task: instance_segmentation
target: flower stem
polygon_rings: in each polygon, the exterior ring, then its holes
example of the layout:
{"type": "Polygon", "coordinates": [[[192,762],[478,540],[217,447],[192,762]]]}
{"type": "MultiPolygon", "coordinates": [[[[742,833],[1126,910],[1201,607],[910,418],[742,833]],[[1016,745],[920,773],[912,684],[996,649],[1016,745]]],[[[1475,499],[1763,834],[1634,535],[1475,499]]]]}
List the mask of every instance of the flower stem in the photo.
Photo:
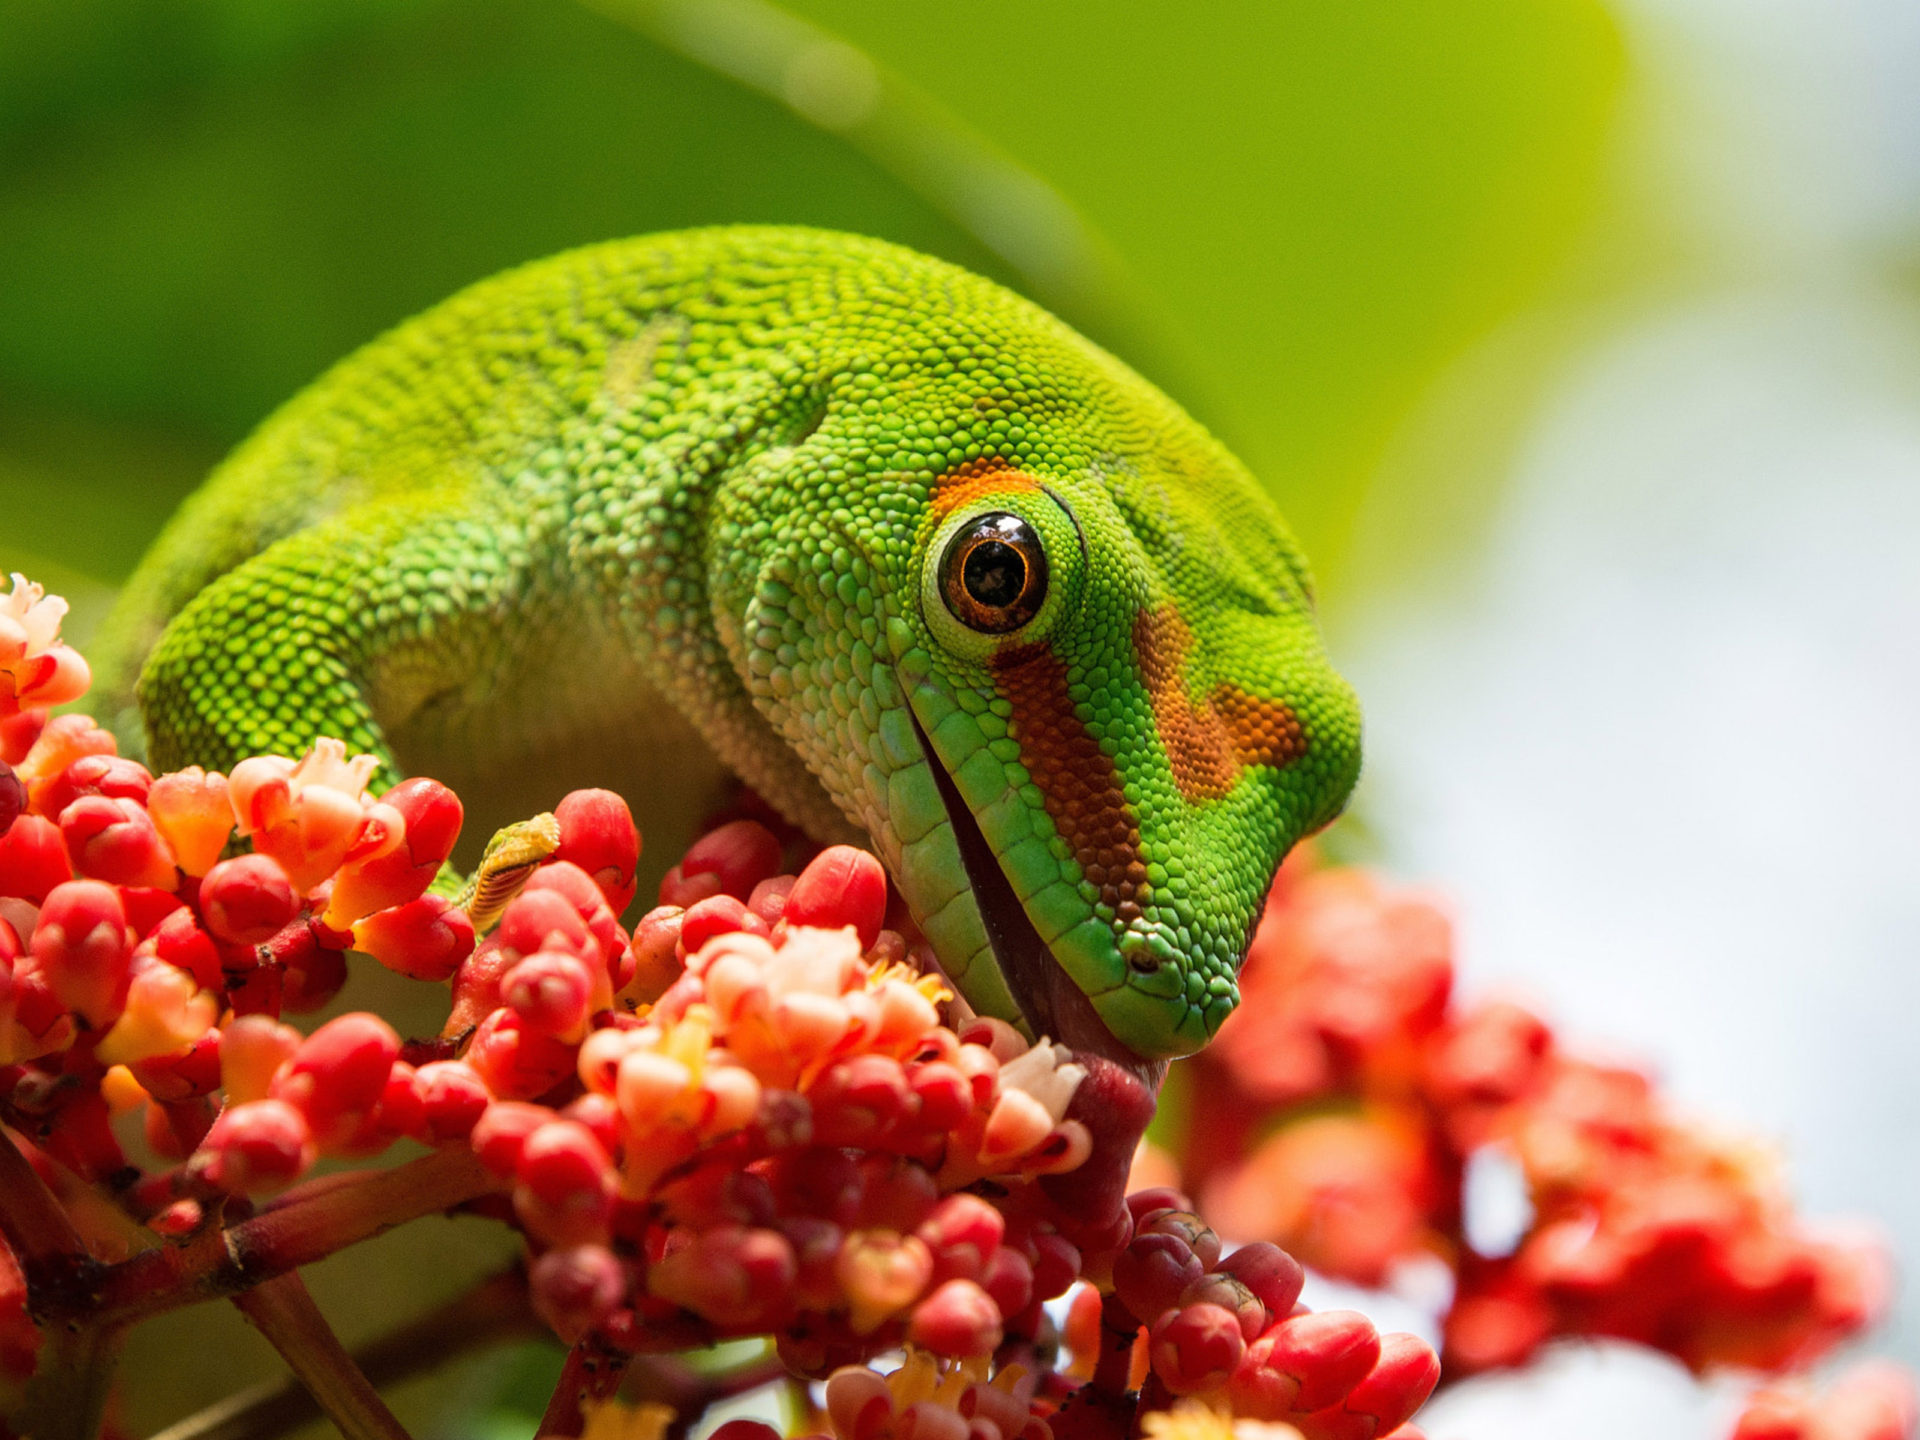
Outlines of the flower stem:
{"type": "MultiPolygon", "coordinates": [[[[546,1333],[528,1303],[524,1271],[517,1265],[484,1280],[447,1303],[417,1317],[353,1352],[353,1361],[374,1387],[381,1389],[431,1371],[463,1355],[546,1333]]],[[[321,1413],[308,1389],[290,1377],[243,1390],[182,1420],[153,1436],[151,1440],[276,1440],[320,1418],[321,1413]]]]}
{"type": "Polygon", "coordinates": [[[495,1183],[469,1151],[458,1149],[438,1152],[393,1169],[331,1177],[289,1192],[268,1209],[226,1230],[209,1231],[186,1245],[160,1247],[103,1270],[94,1288],[92,1314],[114,1323],[125,1323],[198,1301],[233,1295],[413,1219],[449,1210],[486,1192],[495,1183]]]}
{"type": "Polygon", "coordinates": [[[233,1303],[270,1341],[346,1440],[411,1440],[406,1431],[353,1360],[312,1299],[296,1270],[264,1281],[233,1298],[233,1303]]]}

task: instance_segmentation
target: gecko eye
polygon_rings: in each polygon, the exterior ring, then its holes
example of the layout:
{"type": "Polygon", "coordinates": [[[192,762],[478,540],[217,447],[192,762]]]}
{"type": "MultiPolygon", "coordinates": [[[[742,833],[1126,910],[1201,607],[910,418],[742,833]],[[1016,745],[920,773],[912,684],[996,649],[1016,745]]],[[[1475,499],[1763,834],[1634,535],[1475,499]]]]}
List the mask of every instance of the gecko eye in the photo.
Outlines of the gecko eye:
{"type": "Polygon", "coordinates": [[[950,541],[941,560],[940,588],[946,607],[963,625],[986,634],[1003,634],[1022,628],[1039,612],[1048,591],[1048,564],[1040,538],[1026,521],[1008,512],[985,513],[961,529],[950,541]]]}

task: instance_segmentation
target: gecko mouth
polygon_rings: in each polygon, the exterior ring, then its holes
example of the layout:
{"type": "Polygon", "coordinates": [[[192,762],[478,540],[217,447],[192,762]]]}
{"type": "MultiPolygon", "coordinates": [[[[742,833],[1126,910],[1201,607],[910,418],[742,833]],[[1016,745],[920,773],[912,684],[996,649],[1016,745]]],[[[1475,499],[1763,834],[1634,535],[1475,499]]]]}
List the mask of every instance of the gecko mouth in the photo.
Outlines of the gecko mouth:
{"type": "Polygon", "coordinates": [[[1086,993],[1072,980],[1034,926],[973,815],[909,706],[909,713],[953,831],[970,887],[1003,977],[1035,1038],[1049,1037],[1066,1047],[1093,1071],[1119,1069],[1152,1096],[1165,1076],[1167,1061],[1145,1059],[1126,1047],[1106,1026],[1086,993]]]}

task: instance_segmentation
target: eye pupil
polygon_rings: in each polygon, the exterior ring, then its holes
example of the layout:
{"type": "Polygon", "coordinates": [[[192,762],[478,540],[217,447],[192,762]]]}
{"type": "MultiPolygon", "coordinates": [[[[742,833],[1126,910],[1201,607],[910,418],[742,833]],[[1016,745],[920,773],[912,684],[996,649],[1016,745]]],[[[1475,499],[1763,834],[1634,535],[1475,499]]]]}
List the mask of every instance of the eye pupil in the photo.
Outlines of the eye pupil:
{"type": "Polygon", "coordinates": [[[1040,537],[1027,521],[1011,513],[996,512],[976,517],[952,536],[941,559],[940,588],[948,611],[963,624],[985,634],[1004,634],[1020,629],[1037,615],[1047,595],[1048,567],[1040,537]]]}
{"type": "Polygon", "coordinates": [[[1002,541],[988,539],[974,545],[967,553],[963,568],[963,583],[969,595],[982,606],[1004,608],[1016,602],[1025,585],[1027,569],[1025,561],[1018,551],[1002,541]]]}

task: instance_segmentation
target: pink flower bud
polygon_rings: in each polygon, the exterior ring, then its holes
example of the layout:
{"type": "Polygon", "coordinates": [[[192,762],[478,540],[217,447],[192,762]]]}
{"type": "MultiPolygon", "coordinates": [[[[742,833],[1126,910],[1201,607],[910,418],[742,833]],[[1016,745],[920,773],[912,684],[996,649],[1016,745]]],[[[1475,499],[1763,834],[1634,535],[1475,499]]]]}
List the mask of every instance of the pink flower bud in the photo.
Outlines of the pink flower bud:
{"type": "Polygon", "coordinates": [[[1137,1218],[1134,1235],[1165,1234],[1179,1238],[1193,1250],[1203,1269],[1212,1269],[1221,1259],[1223,1248],[1219,1235],[1196,1214],[1190,1211],[1161,1211],[1137,1218]]]}
{"type": "Polygon", "coordinates": [[[932,1276],[932,1259],[924,1242],[911,1235],[903,1236],[891,1230],[860,1230],[849,1235],[836,1261],[836,1271],[850,1308],[850,1322],[856,1334],[868,1335],[886,1320],[913,1304],[924,1292],[932,1276]]]}
{"type": "Polygon", "coordinates": [[[317,1152],[308,1124],[301,1111],[276,1099],[266,1099],[230,1106],[217,1118],[198,1152],[198,1162],[208,1182],[232,1193],[257,1194],[271,1193],[297,1180],[313,1163],[317,1152]]]}
{"type": "Polygon", "coordinates": [[[688,955],[695,954],[716,936],[741,932],[765,936],[769,928],[739,900],[731,895],[719,894],[696,902],[687,909],[681,920],[680,944],[688,955]]]}
{"type": "Polygon", "coordinates": [[[1276,1320],[1291,1314],[1304,1285],[1305,1271],[1297,1260],[1279,1247],[1267,1242],[1245,1244],[1219,1261],[1216,1269],[1241,1281],[1261,1303],[1270,1316],[1276,1320]]]}
{"type": "Polygon", "coordinates": [[[532,1264],[529,1274],[529,1290],[535,1310],[564,1344],[574,1345],[615,1311],[626,1296],[626,1270],[605,1246],[590,1244],[550,1250],[532,1264]]]}
{"type": "Polygon", "coordinates": [[[821,852],[801,872],[787,898],[784,918],[788,924],[833,929],[853,925],[863,951],[874,945],[884,923],[887,904],[887,881],[884,868],[874,855],[851,846],[834,845],[821,852]]]}
{"type": "Polygon", "coordinates": [[[936,1061],[909,1067],[908,1083],[918,1104],[918,1124],[932,1133],[955,1130],[973,1109],[973,1098],[970,1083],[957,1067],[943,1062],[936,1061]]]}
{"type": "Polygon", "coordinates": [[[0,837],[0,896],[18,897],[38,906],[53,889],[71,877],[72,869],[60,831],[54,822],[36,814],[23,814],[0,837]]]}
{"type": "Polygon", "coordinates": [[[560,828],[560,843],[554,858],[576,865],[593,880],[616,917],[625,911],[636,891],[635,870],[641,850],[641,839],[626,801],[615,793],[600,788],[574,791],[564,798],[554,812],[560,828]]]}
{"type": "Polygon", "coordinates": [[[788,897],[797,878],[789,875],[778,875],[763,881],[755,886],[747,901],[748,909],[772,927],[783,918],[788,897]]]}
{"type": "Polygon", "coordinates": [[[44,815],[50,814],[43,798],[72,764],[88,755],[116,753],[117,745],[111,733],[103,729],[89,716],[69,714],[51,718],[43,727],[28,753],[13,765],[19,779],[27,786],[30,807],[44,815]]]}
{"type": "Polygon", "coordinates": [[[151,887],[169,891],[177,886],[179,877],[173,859],[147,812],[137,801],[94,794],[81,796],[60,813],[61,834],[76,868],[83,875],[117,885],[151,887]]]}
{"type": "Polygon", "coordinates": [[[499,1178],[510,1178],[517,1169],[527,1136],[557,1117],[549,1107],[514,1101],[497,1101],[490,1104],[476,1121],[470,1139],[473,1151],[484,1167],[499,1178]]]}
{"type": "Polygon", "coordinates": [[[798,1266],[791,1246],[779,1232],[725,1223],[695,1233],[649,1268],[647,1279],[649,1293],[678,1305],[717,1324],[735,1327],[771,1328],[774,1315],[789,1306],[798,1266]]]}
{"type": "MultiPolygon", "coordinates": [[[[685,853],[678,868],[683,880],[710,873],[718,879],[721,893],[744,902],[758,883],[780,872],[783,846],[773,833],[756,821],[741,819],[724,824],[700,837],[685,853]]],[[[663,893],[662,903],[669,903],[663,893]]]]}
{"type": "Polygon", "coordinates": [[[29,948],[52,994],[67,1008],[78,1013],[91,1027],[104,1028],[120,1014],[129,981],[130,944],[123,903],[112,886],[91,880],[76,880],[57,885],[44,902],[29,948]]]}
{"type": "Polygon", "coordinates": [[[683,912],[675,907],[662,905],[646,913],[635,926],[631,944],[635,972],[622,992],[622,998],[648,1003],[658,999],[680,976],[684,968],[679,953],[683,912]]]}
{"type": "Polygon", "coordinates": [[[474,951],[475,935],[469,916],[445,897],[431,894],[371,915],[353,925],[354,948],[372,956],[385,967],[413,979],[436,982],[450,978],[474,951]]]}
{"type": "Polygon", "coordinates": [[[78,652],[63,644],[56,644],[41,653],[24,657],[10,665],[0,665],[0,710],[12,711],[29,707],[49,707],[66,703],[84,694],[92,680],[86,660],[78,652]]]}
{"type": "Polygon", "coordinates": [[[1114,1292],[1139,1322],[1151,1325],[1167,1311],[1178,1307],[1182,1294],[1206,1272],[1190,1246],[1178,1236],[1162,1233],[1136,1236],[1115,1259],[1112,1267],[1114,1292]]]}
{"type": "Polygon", "coordinates": [[[1339,1408],[1345,1413],[1373,1421],[1370,1434],[1385,1435],[1397,1428],[1415,1413],[1436,1387],[1441,1373],[1440,1360],[1422,1339],[1407,1333],[1391,1333],[1380,1338],[1380,1357],[1371,1371],[1345,1397],[1339,1408]]]}
{"type": "Polygon", "coordinates": [[[464,1057],[480,1076],[491,1094],[502,1099],[531,1099],[543,1094],[575,1069],[575,1048],[529,1029],[512,1010],[502,1008],[489,1014],[478,1026],[464,1057]]]}
{"type": "Polygon", "coordinates": [[[716,874],[708,872],[685,876],[681,866],[676,865],[663,877],[657,898],[658,906],[683,910],[702,900],[721,893],[721,878],[716,874]]]}
{"type": "Polygon", "coordinates": [[[1163,1313],[1153,1325],[1148,1348],[1153,1371],[1170,1392],[1177,1395],[1193,1394],[1223,1384],[1241,1361],[1246,1347],[1238,1317],[1216,1305],[1198,1304],[1163,1313]]]}
{"type": "Polygon", "coordinates": [[[1242,1281],[1226,1273],[1215,1271],[1203,1275],[1193,1282],[1182,1292],[1178,1303],[1181,1308],[1201,1304],[1214,1305],[1235,1315],[1241,1326],[1243,1338],[1249,1342],[1259,1337],[1266,1327],[1269,1317],[1266,1308],[1242,1281]]]}
{"type": "Polygon", "coordinates": [[[469,1139],[476,1125],[491,1103],[491,1097],[477,1072],[462,1060],[432,1061],[419,1067],[412,1080],[413,1091],[421,1106],[420,1128],[412,1134],[424,1143],[438,1146],[469,1139]]]}
{"type": "Polygon", "coordinates": [[[221,1083],[230,1104],[260,1100],[267,1096],[280,1069],[291,1061],[304,1040],[299,1031],[267,1015],[255,1014],[238,1017],[223,1029],[220,1055],[221,1083]]]}
{"type": "Polygon", "coordinates": [[[552,860],[538,868],[528,880],[523,894],[555,893],[569,903],[592,937],[594,952],[603,964],[611,961],[624,943],[624,935],[598,887],[585,872],[572,863],[562,860],[552,860]]]}
{"type": "Polygon", "coordinates": [[[284,869],[268,855],[252,854],[225,860],[212,867],[201,884],[198,903],[207,929],[217,938],[239,945],[257,945],[269,940],[296,916],[301,901],[284,869]]]}
{"type": "Polygon", "coordinates": [[[47,786],[43,793],[44,813],[57,817],[78,798],[89,795],[131,800],[145,807],[153,781],[150,772],[138,762],[109,753],[85,755],[71,764],[47,786]]]}
{"type": "Polygon", "coordinates": [[[908,1322],[907,1340],[939,1355],[961,1358],[990,1356],[1003,1339],[1002,1314],[987,1293],[971,1280],[955,1279],[940,1285],[914,1308],[908,1322]]]}
{"type": "Polygon", "coordinates": [[[597,957],[597,948],[586,923],[567,897],[550,888],[529,888],[517,895],[502,915],[498,931],[502,946],[523,956],[545,949],[561,950],[583,957],[597,957]]]}
{"type": "Polygon", "coordinates": [[[444,784],[428,778],[412,778],[390,788],[368,815],[369,825],[383,807],[400,821],[396,834],[362,850],[365,833],[339,869],[325,916],[326,924],[345,929],[375,912],[406,904],[422,896],[451,853],[463,821],[461,802],[444,784]]]}
{"type": "Polygon", "coordinates": [[[18,766],[29,753],[43,731],[49,718],[49,712],[44,708],[31,708],[14,715],[0,715],[0,762],[10,767],[18,766]]]}
{"type": "Polygon", "coordinates": [[[1009,1246],[1003,1246],[990,1257],[980,1284],[992,1299],[1002,1315],[1011,1319],[1027,1311],[1034,1298],[1034,1267],[1023,1253],[1009,1246]]]}
{"type": "Polygon", "coordinates": [[[191,974],[201,989],[217,990],[225,983],[220,955],[211,937],[200,928],[192,911],[181,907],[172,910],[155,924],[141,943],[140,949],[167,963],[191,974]]]}
{"type": "Polygon", "coordinates": [[[171,1103],[208,1095],[221,1086],[222,1031],[210,1029],[184,1051],[133,1062],[129,1068],[142,1088],[157,1101],[171,1103]]]}
{"type": "Polygon", "coordinates": [[[1005,1221],[999,1210],[976,1195],[961,1193],[943,1198],[914,1232],[927,1246],[933,1263],[932,1282],[938,1285],[952,1279],[981,1280],[1005,1235],[1005,1221]]]}
{"type": "Polygon", "coordinates": [[[373,1014],[358,1012],[337,1017],[320,1027],[302,1043],[288,1064],[275,1076],[270,1089],[271,1097],[293,1105],[304,1114],[322,1151],[345,1144],[381,1101],[401,1041],[390,1025],[373,1014]]]}
{"type": "Polygon", "coordinates": [[[147,800],[149,814],[182,871],[191,876],[203,877],[216,865],[234,827],[226,775],[193,767],[161,776],[154,781],[147,800]]]}
{"type": "Polygon", "coordinates": [[[1382,1355],[1380,1337],[1371,1322],[1357,1312],[1335,1310],[1300,1314],[1275,1322],[1247,1352],[1248,1363],[1294,1382],[1297,1388],[1290,1409],[1308,1414],[1339,1402],[1372,1371],[1382,1355]]]}
{"type": "MultiPolygon", "coordinates": [[[[594,974],[585,961],[562,951],[540,951],[522,960],[501,979],[501,1000],[514,1011],[528,1031],[576,1043],[584,1036],[586,1023],[596,1001],[594,974]]],[[[604,975],[600,981],[602,1005],[611,1001],[604,975]]]]}
{"type": "Polygon", "coordinates": [[[612,1207],[614,1183],[613,1162],[587,1127],[566,1119],[553,1119],[531,1132],[522,1145],[516,1169],[515,1209],[522,1223],[550,1245],[580,1244],[604,1240],[612,1207]]]}
{"type": "Polygon", "coordinates": [[[1063,1236],[1051,1233],[1034,1235],[1031,1241],[1037,1253],[1033,1268],[1035,1298],[1045,1301],[1064,1295],[1080,1276],[1083,1258],[1080,1250],[1063,1236]]]}
{"type": "Polygon", "coordinates": [[[143,963],[134,965],[122,1012],[94,1049],[98,1059],[107,1064],[127,1064],[181,1052],[211,1031],[220,1011],[215,996],[201,989],[190,974],[156,959],[143,957],[143,963]]]}
{"type": "Polygon", "coordinates": [[[806,1092],[814,1110],[815,1138],[822,1144],[871,1148],[882,1142],[906,1114],[910,1096],[903,1067],[887,1055],[858,1055],[830,1066],[806,1092]]]}

